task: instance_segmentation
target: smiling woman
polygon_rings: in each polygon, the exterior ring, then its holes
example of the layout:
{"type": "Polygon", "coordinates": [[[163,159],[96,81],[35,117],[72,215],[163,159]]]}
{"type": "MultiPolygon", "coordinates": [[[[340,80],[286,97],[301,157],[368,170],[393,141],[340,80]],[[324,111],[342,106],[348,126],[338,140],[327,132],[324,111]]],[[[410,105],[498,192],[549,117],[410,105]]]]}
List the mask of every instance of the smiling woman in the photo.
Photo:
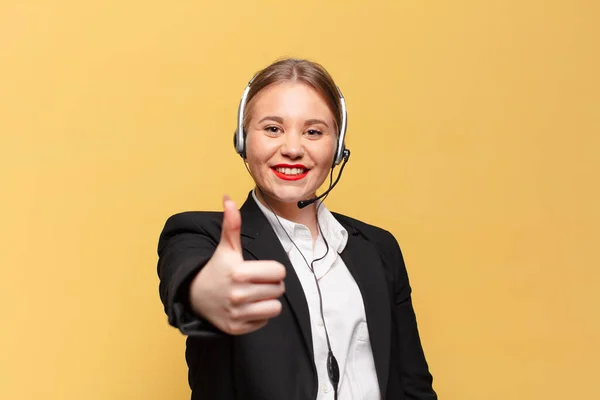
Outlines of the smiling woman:
{"type": "Polygon", "coordinates": [[[224,213],[192,212],[174,215],[167,221],[159,241],[159,260],[160,294],[171,324],[188,336],[186,356],[193,399],[437,399],[420,341],[408,277],[400,249],[394,237],[387,231],[340,214],[330,212],[321,201],[314,201],[318,189],[341,161],[347,162],[350,153],[344,147],[346,120],[345,101],[330,75],[322,66],[306,60],[286,59],[268,66],[253,78],[242,97],[235,140],[237,151],[244,159],[256,185],[240,210],[226,196],[223,201],[224,213]]]}

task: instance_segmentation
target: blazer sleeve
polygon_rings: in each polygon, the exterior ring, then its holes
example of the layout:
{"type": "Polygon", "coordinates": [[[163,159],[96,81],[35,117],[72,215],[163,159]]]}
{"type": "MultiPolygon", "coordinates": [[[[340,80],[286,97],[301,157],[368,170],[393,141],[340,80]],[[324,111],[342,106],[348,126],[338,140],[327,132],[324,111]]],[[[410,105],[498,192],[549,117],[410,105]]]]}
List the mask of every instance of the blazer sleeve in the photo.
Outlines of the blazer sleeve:
{"type": "Polygon", "coordinates": [[[158,263],[157,270],[160,282],[159,287],[160,297],[167,315],[169,324],[179,329],[183,335],[210,338],[224,334],[206,320],[200,317],[192,310],[189,299],[189,288],[193,279],[205,264],[209,261],[217,246],[217,239],[202,224],[201,213],[181,213],[173,216],[168,219],[160,235],[158,246],[158,263]]]}
{"type": "Polygon", "coordinates": [[[412,291],[407,271],[401,250],[397,241],[391,233],[386,231],[385,246],[388,260],[391,264],[393,283],[393,303],[397,324],[397,336],[396,340],[402,356],[399,362],[401,379],[407,398],[413,400],[437,400],[437,395],[432,386],[433,380],[424,353],[418,330],[417,321],[411,298],[412,291]]]}

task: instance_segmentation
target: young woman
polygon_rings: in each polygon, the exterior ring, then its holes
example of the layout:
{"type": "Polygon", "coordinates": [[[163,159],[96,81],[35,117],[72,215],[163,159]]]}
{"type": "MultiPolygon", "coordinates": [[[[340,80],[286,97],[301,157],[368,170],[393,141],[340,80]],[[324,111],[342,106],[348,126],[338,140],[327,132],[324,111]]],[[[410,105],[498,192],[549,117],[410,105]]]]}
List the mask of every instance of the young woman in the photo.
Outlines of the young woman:
{"type": "Polygon", "coordinates": [[[223,203],[224,212],[186,212],[169,218],[160,237],[158,270],[161,298],[170,323],[188,336],[186,356],[193,399],[305,400],[312,399],[437,399],[422,348],[411,300],[411,290],[401,251],[394,237],[387,231],[330,211],[316,197],[316,192],[329,175],[331,187],[334,166],[347,162],[350,153],[344,146],[346,115],[344,99],[331,77],[322,66],[306,60],[285,59],[269,66],[258,73],[247,87],[240,105],[235,144],[256,184],[240,210],[225,196],[223,203]]]}

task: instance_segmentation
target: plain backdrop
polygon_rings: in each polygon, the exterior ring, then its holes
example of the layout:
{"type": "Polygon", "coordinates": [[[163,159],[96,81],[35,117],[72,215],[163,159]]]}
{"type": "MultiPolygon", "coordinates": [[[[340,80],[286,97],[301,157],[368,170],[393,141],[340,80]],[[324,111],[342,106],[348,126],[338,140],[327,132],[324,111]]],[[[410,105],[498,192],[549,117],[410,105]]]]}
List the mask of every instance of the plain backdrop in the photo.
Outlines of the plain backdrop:
{"type": "Polygon", "coordinates": [[[353,154],[341,181],[327,201],[327,207],[393,231],[403,249],[411,279],[422,340],[441,400],[600,399],[597,375],[600,352],[599,159],[600,155],[599,2],[594,0],[311,1],[51,1],[2,0],[0,10],[0,399],[92,400],[188,399],[183,335],[168,326],[158,295],[156,241],[167,217],[183,210],[219,210],[225,192],[241,204],[253,185],[232,145],[238,100],[254,72],[283,56],[305,57],[322,63],[334,75],[346,98],[349,112],[348,145],[353,154]]]}

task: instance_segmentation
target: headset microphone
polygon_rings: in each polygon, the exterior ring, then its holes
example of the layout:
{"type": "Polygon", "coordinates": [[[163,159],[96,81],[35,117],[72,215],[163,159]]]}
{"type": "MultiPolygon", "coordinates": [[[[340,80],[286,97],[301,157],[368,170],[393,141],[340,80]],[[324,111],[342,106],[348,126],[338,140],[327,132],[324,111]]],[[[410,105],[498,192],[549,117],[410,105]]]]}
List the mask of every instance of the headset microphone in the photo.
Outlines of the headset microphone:
{"type": "Polygon", "coordinates": [[[350,149],[344,149],[343,156],[343,162],[341,166],[337,177],[334,183],[322,194],[314,198],[306,200],[300,200],[297,204],[300,209],[304,208],[322,198],[326,196],[330,192],[332,191],[339,181],[341,177],[344,168],[350,156],[350,149]]]}

